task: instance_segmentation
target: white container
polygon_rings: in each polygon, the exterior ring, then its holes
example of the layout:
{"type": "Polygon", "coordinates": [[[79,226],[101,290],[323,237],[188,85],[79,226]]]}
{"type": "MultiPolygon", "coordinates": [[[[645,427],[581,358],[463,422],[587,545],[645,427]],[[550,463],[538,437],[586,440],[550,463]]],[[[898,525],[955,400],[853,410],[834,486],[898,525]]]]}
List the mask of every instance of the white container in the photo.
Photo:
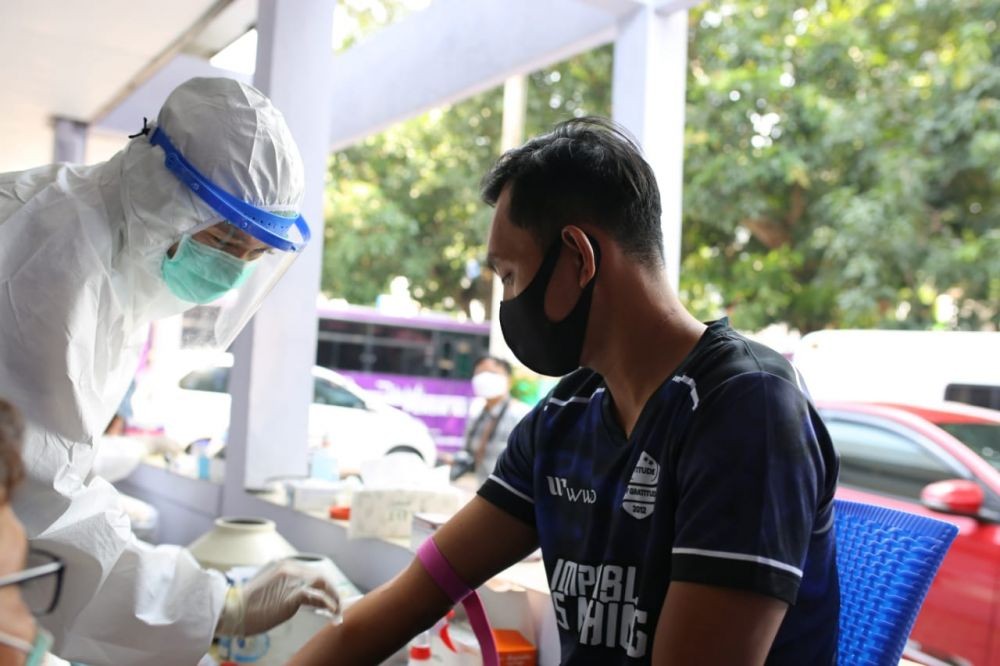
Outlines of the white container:
{"type": "Polygon", "coordinates": [[[190,544],[189,549],[194,557],[202,566],[225,572],[234,567],[247,566],[261,566],[273,560],[294,555],[297,550],[277,532],[275,523],[270,520],[255,518],[223,517],[216,520],[214,528],[190,544]]]}

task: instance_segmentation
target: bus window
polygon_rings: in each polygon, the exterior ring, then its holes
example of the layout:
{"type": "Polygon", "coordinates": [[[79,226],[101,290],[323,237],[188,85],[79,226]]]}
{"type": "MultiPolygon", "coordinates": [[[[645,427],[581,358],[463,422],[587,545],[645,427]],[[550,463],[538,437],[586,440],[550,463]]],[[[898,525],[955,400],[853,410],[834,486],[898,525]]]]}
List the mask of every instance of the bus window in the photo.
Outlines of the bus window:
{"type": "Polygon", "coordinates": [[[367,370],[365,347],[364,343],[350,342],[345,342],[330,338],[321,333],[317,342],[317,365],[332,369],[359,371],[367,370]]]}
{"type": "Polygon", "coordinates": [[[484,336],[476,336],[462,333],[440,332],[437,347],[438,351],[436,363],[437,376],[451,378],[466,379],[471,377],[474,363],[488,352],[488,338],[484,336]]]}
{"type": "Polygon", "coordinates": [[[369,335],[368,324],[364,323],[323,318],[319,320],[319,329],[320,333],[332,333],[341,339],[354,339],[358,341],[362,340],[369,335]]]}
{"type": "Polygon", "coordinates": [[[370,338],[369,325],[365,323],[321,318],[317,338],[317,365],[333,369],[360,371],[367,370],[366,360],[366,348],[370,338]]]}
{"type": "Polygon", "coordinates": [[[367,370],[372,372],[381,373],[405,375],[426,376],[428,370],[426,360],[427,354],[425,349],[380,344],[376,343],[372,349],[372,361],[367,370]]]}
{"type": "Polygon", "coordinates": [[[369,343],[370,358],[364,369],[370,372],[417,376],[427,376],[431,366],[433,351],[433,332],[419,328],[390,325],[373,325],[369,343]]]}

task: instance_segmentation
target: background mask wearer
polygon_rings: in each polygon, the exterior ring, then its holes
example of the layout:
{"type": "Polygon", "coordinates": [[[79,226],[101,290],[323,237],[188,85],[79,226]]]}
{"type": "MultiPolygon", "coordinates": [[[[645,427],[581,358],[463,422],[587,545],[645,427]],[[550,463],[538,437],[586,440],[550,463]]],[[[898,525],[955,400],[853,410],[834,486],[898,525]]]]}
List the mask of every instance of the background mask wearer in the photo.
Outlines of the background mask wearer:
{"type": "Polygon", "coordinates": [[[506,395],[509,390],[509,385],[508,378],[501,374],[493,372],[482,372],[473,376],[472,381],[473,394],[477,397],[489,399],[506,395]]]}

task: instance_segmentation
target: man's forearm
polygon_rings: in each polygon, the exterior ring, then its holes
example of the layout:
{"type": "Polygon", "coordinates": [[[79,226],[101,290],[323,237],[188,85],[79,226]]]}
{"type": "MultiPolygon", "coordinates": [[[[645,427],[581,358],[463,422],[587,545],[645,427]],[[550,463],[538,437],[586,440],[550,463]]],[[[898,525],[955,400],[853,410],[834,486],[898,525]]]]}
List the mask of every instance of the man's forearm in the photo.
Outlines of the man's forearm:
{"type": "Polygon", "coordinates": [[[450,610],[451,602],[437,586],[416,559],[395,579],[368,594],[345,613],[343,624],[329,626],[318,634],[289,662],[289,666],[360,666],[380,664],[406,644],[412,636],[430,627],[450,610]]]}
{"type": "MultiPolygon", "coordinates": [[[[452,603],[419,561],[414,560],[398,577],[367,595],[347,612],[343,624],[323,630],[301,650],[291,662],[291,666],[360,666],[379,663],[405,645],[410,638],[431,626],[451,609],[452,603]]],[[[506,567],[518,561],[538,546],[537,532],[532,528],[477,496],[434,534],[435,543],[458,577],[471,588],[475,588],[506,567]]]]}

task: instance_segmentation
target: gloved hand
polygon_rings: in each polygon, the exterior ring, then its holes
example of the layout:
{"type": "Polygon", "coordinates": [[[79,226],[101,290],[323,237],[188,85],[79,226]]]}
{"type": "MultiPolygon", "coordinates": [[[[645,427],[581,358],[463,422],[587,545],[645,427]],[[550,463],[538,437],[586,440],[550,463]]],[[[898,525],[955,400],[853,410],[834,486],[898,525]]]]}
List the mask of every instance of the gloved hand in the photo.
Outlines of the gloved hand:
{"type": "Polygon", "coordinates": [[[156,434],[142,437],[142,441],[144,441],[150,454],[159,454],[168,457],[174,457],[183,451],[185,447],[181,443],[165,434],[156,434]]]}
{"type": "Polygon", "coordinates": [[[340,609],[340,601],[333,581],[326,577],[323,572],[292,560],[279,560],[266,566],[243,586],[232,585],[227,593],[224,608],[216,629],[216,634],[242,636],[262,633],[288,620],[304,605],[322,609],[337,615],[340,609]]]}

